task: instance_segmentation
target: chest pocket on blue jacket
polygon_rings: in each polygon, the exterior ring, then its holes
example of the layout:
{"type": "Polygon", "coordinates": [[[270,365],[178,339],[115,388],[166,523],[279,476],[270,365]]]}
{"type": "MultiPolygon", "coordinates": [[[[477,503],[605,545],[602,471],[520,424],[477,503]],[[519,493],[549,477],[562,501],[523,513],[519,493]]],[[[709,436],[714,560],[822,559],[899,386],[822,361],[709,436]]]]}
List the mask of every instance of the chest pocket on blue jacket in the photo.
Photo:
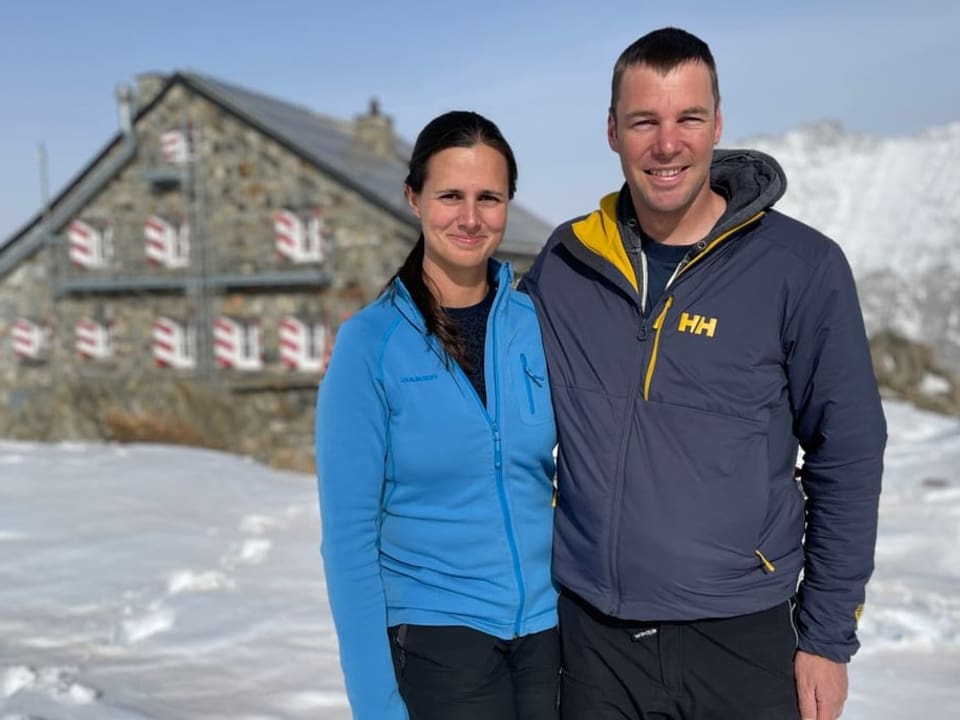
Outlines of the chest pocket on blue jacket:
{"type": "Polygon", "coordinates": [[[542,353],[521,352],[514,361],[515,383],[515,392],[519,405],[520,415],[525,424],[536,425],[551,421],[553,417],[550,391],[545,362],[542,353]]]}

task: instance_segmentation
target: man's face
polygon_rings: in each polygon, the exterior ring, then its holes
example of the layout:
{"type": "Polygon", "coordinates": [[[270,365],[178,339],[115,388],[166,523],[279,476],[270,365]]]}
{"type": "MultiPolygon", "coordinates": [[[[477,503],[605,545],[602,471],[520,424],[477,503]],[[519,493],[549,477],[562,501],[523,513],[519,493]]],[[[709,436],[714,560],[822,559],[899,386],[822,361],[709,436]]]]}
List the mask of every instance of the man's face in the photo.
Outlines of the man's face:
{"type": "Polygon", "coordinates": [[[689,215],[695,214],[708,205],[710,196],[709,175],[714,146],[719,140],[723,122],[712,89],[710,72],[703,63],[686,61],[663,76],[646,65],[630,66],[621,77],[618,101],[608,120],[608,139],[611,149],[619,155],[623,171],[641,225],[650,228],[675,225],[689,215]]]}

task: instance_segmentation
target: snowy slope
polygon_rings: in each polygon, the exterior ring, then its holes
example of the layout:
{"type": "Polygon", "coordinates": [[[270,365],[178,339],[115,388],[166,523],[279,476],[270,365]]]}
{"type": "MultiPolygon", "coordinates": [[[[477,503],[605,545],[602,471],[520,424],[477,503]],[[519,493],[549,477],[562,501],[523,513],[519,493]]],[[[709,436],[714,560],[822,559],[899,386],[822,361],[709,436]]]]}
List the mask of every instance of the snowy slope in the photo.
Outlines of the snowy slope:
{"type": "Polygon", "coordinates": [[[158,446],[42,445],[0,443],[0,719],[75,719],[264,720],[268,718],[350,718],[343,691],[319,553],[319,523],[314,479],[308,476],[277,472],[240,458],[216,452],[158,446]]]}
{"type": "Polygon", "coordinates": [[[960,370],[960,121],[910,137],[879,138],[847,133],[835,124],[824,123],[806,126],[776,138],[763,137],[744,140],[736,145],[756,148],[777,157],[788,176],[788,189],[776,208],[810,224],[841,243],[856,273],[869,329],[892,327],[912,338],[935,344],[954,370],[960,370]]]}
{"type": "MultiPolygon", "coordinates": [[[[351,716],[345,700],[319,554],[320,531],[313,477],[270,470],[247,460],[211,451],[156,446],[50,445],[0,442],[0,720],[346,720],[351,716]]],[[[876,575],[870,585],[861,634],[863,648],[851,665],[851,694],[844,720],[960,718],[960,484],[955,471],[960,462],[960,422],[888,403],[890,434],[876,575]]]]}

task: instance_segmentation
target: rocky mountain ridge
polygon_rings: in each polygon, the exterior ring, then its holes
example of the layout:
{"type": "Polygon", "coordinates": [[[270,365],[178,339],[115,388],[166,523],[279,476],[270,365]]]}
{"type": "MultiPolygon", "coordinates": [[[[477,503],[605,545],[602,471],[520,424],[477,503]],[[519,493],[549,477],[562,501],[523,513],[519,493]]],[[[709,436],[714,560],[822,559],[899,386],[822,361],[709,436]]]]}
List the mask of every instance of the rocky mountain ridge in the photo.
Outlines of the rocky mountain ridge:
{"type": "Polygon", "coordinates": [[[803,221],[836,240],[843,248],[856,276],[866,324],[873,341],[878,375],[886,389],[932,409],[960,413],[960,173],[960,121],[905,137],[878,137],[846,131],[837,123],[825,122],[803,126],[777,137],[760,136],[739,141],[734,145],[764,151],[779,160],[788,178],[786,195],[777,203],[777,209],[803,221]]]}
{"type": "Polygon", "coordinates": [[[809,124],[778,137],[752,137],[736,144],[772,154],[787,173],[787,193],[775,207],[829,235],[843,247],[856,276],[869,333],[890,329],[903,337],[930,345],[941,364],[954,372],[960,371],[960,134],[960,121],[909,137],[882,138],[847,132],[835,123],[809,124]]]}

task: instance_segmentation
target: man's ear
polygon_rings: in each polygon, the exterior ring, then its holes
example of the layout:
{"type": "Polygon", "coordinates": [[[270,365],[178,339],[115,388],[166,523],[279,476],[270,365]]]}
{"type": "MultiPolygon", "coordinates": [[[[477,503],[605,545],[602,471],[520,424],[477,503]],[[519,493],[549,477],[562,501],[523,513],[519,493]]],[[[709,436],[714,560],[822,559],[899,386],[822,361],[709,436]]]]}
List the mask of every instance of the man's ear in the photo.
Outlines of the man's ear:
{"type": "Polygon", "coordinates": [[[613,112],[609,112],[607,122],[607,137],[609,146],[612,151],[619,154],[619,145],[617,135],[617,128],[616,119],[613,112]]]}

